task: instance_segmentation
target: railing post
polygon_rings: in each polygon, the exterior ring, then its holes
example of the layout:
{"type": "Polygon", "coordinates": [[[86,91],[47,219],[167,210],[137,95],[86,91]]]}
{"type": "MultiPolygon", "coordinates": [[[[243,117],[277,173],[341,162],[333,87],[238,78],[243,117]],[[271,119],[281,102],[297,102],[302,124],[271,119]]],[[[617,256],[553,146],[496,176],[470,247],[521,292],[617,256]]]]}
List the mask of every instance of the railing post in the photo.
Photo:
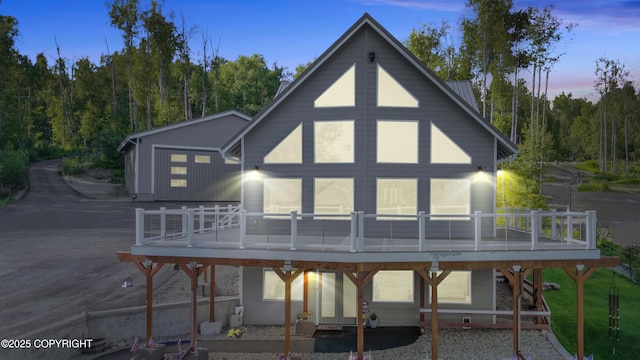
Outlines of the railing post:
{"type": "Polygon", "coordinates": [[[291,250],[296,250],[297,240],[297,210],[292,210],[290,214],[291,216],[291,250]]]}
{"type": "Polygon", "coordinates": [[[352,211],[351,214],[351,230],[350,239],[351,243],[350,252],[356,252],[357,250],[357,243],[358,235],[357,237],[358,225],[358,216],[357,212],[352,211]]]}
{"type": "Polygon", "coordinates": [[[181,207],[182,211],[182,235],[186,235],[188,230],[188,223],[187,225],[188,217],[187,206],[183,206],[181,207]]]}
{"type": "Polygon", "coordinates": [[[233,216],[232,218],[233,207],[232,205],[228,205],[227,210],[227,214],[225,217],[226,221],[225,219],[226,228],[231,228],[233,220],[232,222],[233,216]]]}
{"type": "Polygon", "coordinates": [[[358,251],[362,252],[363,250],[364,252],[364,212],[359,210],[358,215],[358,251]]]}
{"type": "Polygon", "coordinates": [[[145,210],[141,208],[137,208],[135,209],[136,219],[136,245],[143,245],[144,243],[144,214],[145,210]]]}
{"type": "Polygon", "coordinates": [[[247,231],[247,214],[246,210],[243,209],[239,211],[240,233],[240,243],[239,247],[240,249],[244,249],[245,247],[247,231]]]}
{"type": "Polygon", "coordinates": [[[591,210],[586,212],[586,219],[587,245],[587,249],[597,249],[597,222],[596,211],[591,210]]]}
{"type": "Polygon", "coordinates": [[[551,209],[551,239],[556,240],[557,238],[557,231],[556,226],[557,222],[556,209],[551,209]]]}
{"type": "Polygon", "coordinates": [[[420,211],[418,212],[419,234],[419,251],[421,252],[426,251],[426,215],[424,211],[420,211]]]}
{"type": "Polygon", "coordinates": [[[188,219],[187,232],[188,230],[187,239],[187,246],[191,248],[194,244],[195,213],[195,209],[193,209],[193,208],[188,210],[187,215],[188,213],[188,219]]]}
{"type": "Polygon", "coordinates": [[[162,240],[166,240],[166,207],[161,207],[160,210],[161,211],[160,218],[160,235],[162,240]]]}
{"type": "MultiPolygon", "coordinates": [[[[204,232],[205,212],[205,207],[202,205],[200,205],[199,208],[199,232],[202,233],[204,232]]],[[[217,204],[216,207],[218,206],[217,204]]]]}
{"type": "Polygon", "coordinates": [[[475,251],[477,251],[481,250],[481,246],[482,230],[481,221],[482,217],[481,216],[481,211],[475,211],[474,214],[475,222],[474,226],[475,240],[475,251]]]}
{"type": "Polygon", "coordinates": [[[540,224],[539,212],[535,210],[534,209],[531,213],[531,250],[535,250],[537,247],[538,243],[538,239],[540,232],[540,227],[539,222],[540,224]]]}
{"type": "Polygon", "coordinates": [[[215,215],[214,216],[214,223],[212,226],[212,230],[216,231],[220,229],[221,228],[220,225],[219,219],[220,207],[219,205],[215,205],[214,210],[215,215]]]}
{"type": "Polygon", "coordinates": [[[568,212],[567,217],[567,234],[566,241],[569,242],[572,240],[573,240],[573,214],[570,212],[568,212]]]}

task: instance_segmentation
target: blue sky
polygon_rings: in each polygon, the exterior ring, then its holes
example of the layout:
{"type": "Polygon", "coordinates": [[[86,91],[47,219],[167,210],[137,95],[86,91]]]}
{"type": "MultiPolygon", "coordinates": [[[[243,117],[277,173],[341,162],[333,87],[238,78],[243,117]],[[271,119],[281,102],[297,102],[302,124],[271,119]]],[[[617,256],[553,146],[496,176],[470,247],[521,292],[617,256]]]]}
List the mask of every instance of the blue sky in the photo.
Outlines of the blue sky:
{"type": "MultiPolygon", "coordinates": [[[[241,55],[262,54],[269,64],[276,63],[293,71],[297,65],[305,63],[317,57],[353,24],[364,12],[368,12],[400,41],[405,40],[412,29],[423,23],[440,24],[444,19],[455,29],[453,41],[458,41],[460,34],[457,29],[461,16],[470,16],[465,8],[465,0],[379,0],[269,1],[165,0],[162,7],[164,15],[174,12],[176,25],[180,25],[183,16],[187,26],[205,29],[214,43],[219,44],[219,55],[232,60],[241,55]]],[[[551,98],[562,91],[578,97],[595,98],[593,87],[596,58],[604,57],[621,60],[630,71],[635,81],[640,83],[640,0],[529,1],[513,0],[516,8],[534,5],[540,7],[550,3],[555,6],[554,14],[568,23],[579,24],[558,49],[563,55],[551,73],[549,89],[551,98]]],[[[111,26],[104,0],[65,0],[51,1],[29,0],[0,0],[0,14],[18,18],[20,37],[15,44],[19,51],[33,59],[37,53],[43,52],[51,59],[56,55],[55,42],[59,43],[63,57],[75,60],[86,56],[98,64],[100,54],[106,53],[107,40],[111,51],[122,49],[121,33],[111,26]]],[[[198,53],[202,43],[201,35],[197,32],[191,39],[191,48],[198,53]]],[[[151,0],[140,0],[141,8],[147,8],[151,0]]],[[[524,73],[528,83],[532,74],[524,73]]]]}

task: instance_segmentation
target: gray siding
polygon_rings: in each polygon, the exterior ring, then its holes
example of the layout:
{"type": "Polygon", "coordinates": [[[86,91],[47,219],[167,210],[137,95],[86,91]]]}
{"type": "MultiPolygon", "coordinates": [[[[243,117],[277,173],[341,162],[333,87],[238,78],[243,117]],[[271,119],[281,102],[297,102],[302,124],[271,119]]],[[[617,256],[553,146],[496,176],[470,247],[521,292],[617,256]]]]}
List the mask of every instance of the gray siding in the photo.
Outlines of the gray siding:
{"type": "Polygon", "coordinates": [[[226,164],[218,151],[212,151],[155,148],[154,188],[156,200],[191,201],[210,201],[233,202],[240,198],[240,165],[226,164]],[[187,159],[187,163],[171,163],[171,154],[184,154],[187,159]],[[187,174],[183,175],[171,174],[171,166],[187,167],[187,174]],[[184,179],[187,183],[187,187],[171,187],[171,179],[184,179]],[[195,156],[210,156],[210,163],[195,163],[195,156]]]}
{"type": "MultiPolygon", "coordinates": [[[[354,177],[355,210],[371,214],[376,213],[376,178],[418,178],[418,210],[430,213],[430,178],[456,178],[471,177],[480,165],[492,175],[495,168],[494,137],[404,58],[371,28],[366,24],[319,68],[244,137],[244,167],[248,170],[258,166],[265,176],[289,177],[302,178],[302,211],[308,213],[313,212],[313,177],[354,177]],[[376,164],[376,119],[403,120],[419,120],[419,164],[376,164]],[[313,121],[318,120],[355,120],[355,164],[313,164],[313,121]],[[391,75],[419,100],[420,108],[380,108],[376,106],[376,63],[381,64],[391,75]],[[355,62],[356,64],[356,106],[352,108],[313,108],[313,101],[355,62]],[[435,124],[472,157],[472,164],[430,164],[430,121],[435,124]],[[263,157],[302,121],[303,125],[303,165],[263,164],[263,157]],[[368,62],[368,51],[376,51],[376,62],[368,62]]],[[[471,211],[493,212],[494,205],[493,176],[486,182],[473,182],[471,211]]],[[[260,181],[245,184],[245,208],[250,212],[263,212],[262,186],[260,181]]],[[[449,221],[433,221],[428,223],[430,237],[444,236],[449,230],[449,221]]],[[[389,230],[388,222],[371,221],[367,228],[384,237],[389,230]]],[[[458,221],[453,225],[460,234],[471,235],[472,227],[471,221],[458,221]]],[[[393,231],[401,235],[400,222],[395,222],[393,231]]],[[[411,232],[416,226],[415,222],[405,222],[411,232]]],[[[484,231],[491,232],[491,224],[485,224],[484,231]]]]}

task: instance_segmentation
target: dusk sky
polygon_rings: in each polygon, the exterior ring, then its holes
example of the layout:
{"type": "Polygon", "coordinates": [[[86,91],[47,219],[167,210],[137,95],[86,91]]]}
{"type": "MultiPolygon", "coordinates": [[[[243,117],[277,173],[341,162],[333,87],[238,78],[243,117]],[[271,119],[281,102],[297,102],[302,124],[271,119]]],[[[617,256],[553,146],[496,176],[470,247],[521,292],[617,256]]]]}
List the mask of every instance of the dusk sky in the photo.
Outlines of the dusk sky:
{"type": "MultiPolygon", "coordinates": [[[[366,11],[402,42],[407,39],[410,31],[424,23],[440,24],[445,19],[454,29],[454,42],[458,44],[461,34],[458,30],[461,16],[471,17],[463,0],[382,0],[268,1],[160,0],[165,17],[173,11],[175,15],[174,23],[179,27],[183,16],[188,26],[205,29],[215,44],[219,44],[219,55],[232,61],[240,55],[262,54],[269,65],[276,63],[293,71],[296,66],[312,60],[321,54],[366,11]]],[[[620,60],[631,72],[635,83],[640,82],[640,0],[525,1],[514,0],[515,7],[554,5],[554,14],[566,23],[578,24],[558,47],[557,52],[564,54],[552,70],[549,87],[551,98],[563,91],[577,97],[596,99],[594,88],[596,59],[603,57],[620,60]]],[[[122,49],[121,33],[111,26],[105,0],[69,0],[51,1],[29,0],[0,0],[0,14],[17,17],[20,36],[16,44],[19,51],[33,60],[38,52],[43,52],[52,60],[55,56],[55,41],[59,43],[62,55],[72,61],[87,56],[93,63],[99,63],[100,54],[107,53],[107,40],[111,52],[122,49]]],[[[190,41],[196,63],[202,44],[202,36],[196,32],[190,41]]],[[[150,0],[140,0],[141,9],[149,8],[150,0]]],[[[530,84],[531,73],[526,71],[523,76],[530,84]]]]}

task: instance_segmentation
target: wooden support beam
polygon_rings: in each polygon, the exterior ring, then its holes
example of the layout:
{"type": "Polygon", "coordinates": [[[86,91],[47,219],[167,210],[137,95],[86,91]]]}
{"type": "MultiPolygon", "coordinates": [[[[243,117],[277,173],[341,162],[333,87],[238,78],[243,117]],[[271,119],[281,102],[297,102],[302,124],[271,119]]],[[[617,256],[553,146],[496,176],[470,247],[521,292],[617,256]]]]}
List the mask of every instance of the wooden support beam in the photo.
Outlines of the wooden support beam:
{"type": "Polygon", "coordinates": [[[286,357],[291,351],[291,280],[291,270],[286,270],[285,273],[286,277],[285,284],[285,344],[284,353],[286,357]]]}
{"type": "MultiPolygon", "coordinates": [[[[543,274],[542,269],[536,268],[533,272],[533,288],[536,308],[537,312],[543,310],[543,296],[542,292],[543,274]]],[[[537,324],[543,324],[544,320],[544,316],[537,316],[536,321],[537,324]]]]}
{"type": "Polygon", "coordinates": [[[521,271],[516,268],[513,272],[513,290],[512,288],[513,296],[513,349],[515,355],[520,353],[519,345],[520,327],[520,298],[522,290],[522,282],[521,271]]]}
{"type": "Polygon", "coordinates": [[[364,356],[364,310],[363,306],[364,296],[365,272],[363,264],[359,262],[356,282],[357,292],[357,307],[358,311],[357,316],[357,360],[363,360],[364,356]]]}
{"type": "MultiPolygon", "coordinates": [[[[432,335],[431,339],[432,359],[438,359],[438,337],[439,333],[438,324],[438,283],[438,275],[436,271],[431,271],[431,278],[430,284],[432,284],[431,289],[431,327],[432,335]]],[[[446,273],[444,271],[441,275],[446,273]]]]}
{"type": "Polygon", "coordinates": [[[308,313],[308,271],[305,270],[303,274],[303,312],[308,313]]]}
{"type": "Polygon", "coordinates": [[[215,319],[215,288],[216,270],[216,266],[211,264],[210,269],[210,284],[209,307],[209,321],[214,323],[215,319]]]}
{"type": "Polygon", "coordinates": [[[594,266],[585,270],[583,265],[577,265],[575,269],[573,269],[567,266],[562,269],[573,279],[576,284],[576,326],[577,348],[577,359],[583,359],[584,355],[584,282],[594,273],[595,269],[594,266]]]}

